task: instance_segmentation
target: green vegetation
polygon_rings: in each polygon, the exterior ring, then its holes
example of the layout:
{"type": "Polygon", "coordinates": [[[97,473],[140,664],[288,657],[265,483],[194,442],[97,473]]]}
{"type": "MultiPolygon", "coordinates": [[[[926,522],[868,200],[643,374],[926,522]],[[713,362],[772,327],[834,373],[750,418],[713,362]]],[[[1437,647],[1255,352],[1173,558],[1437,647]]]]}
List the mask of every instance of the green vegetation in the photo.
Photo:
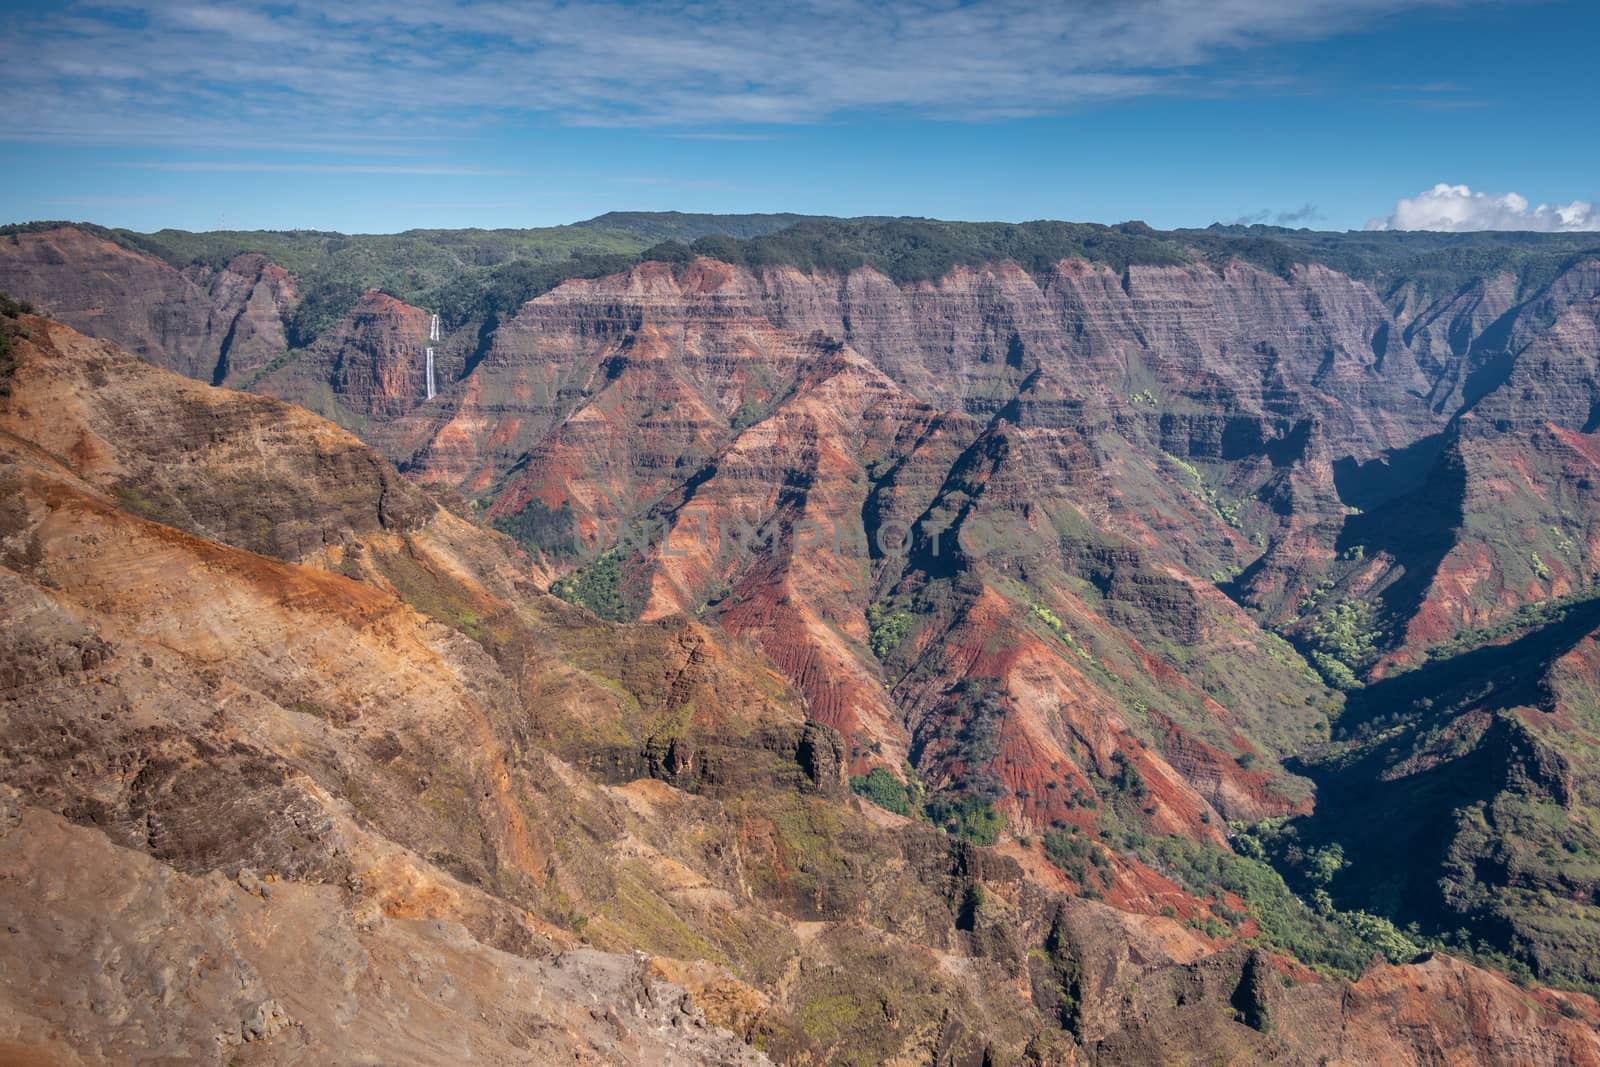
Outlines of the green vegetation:
{"type": "Polygon", "coordinates": [[[1282,829],[1262,828],[1236,839],[1241,850],[1254,837],[1287,880],[1320,909],[1357,908],[1405,923],[1410,941],[1438,946],[1521,979],[1592,991],[1600,988],[1600,910],[1592,903],[1600,878],[1600,824],[1595,791],[1597,696],[1589,670],[1572,670],[1566,654],[1575,642],[1588,642],[1600,621],[1600,601],[1591,588],[1564,599],[1532,604],[1502,622],[1433,649],[1426,662],[1369,684],[1351,697],[1328,749],[1308,754],[1303,771],[1318,784],[1318,808],[1282,829]]]}
{"type": "Polygon", "coordinates": [[[1563,597],[1536,601],[1525,605],[1495,625],[1464,632],[1450,641],[1436,645],[1426,651],[1427,662],[1440,662],[1486,644],[1493,644],[1536,628],[1560,622],[1574,609],[1600,599],[1600,590],[1593,586],[1585,586],[1563,597]]]}
{"type": "Polygon", "coordinates": [[[1273,1013],[1267,992],[1273,972],[1263,953],[1254,949],[1247,958],[1241,972],[1241,980],[1231,1002],[1240,1013],[1241,1021],[1259,1032],[1266,1033],[1275,1028],[1273,1013]]]}
{"type": "Polygon", "coordinates": [[[622,592],[621,550],[613,546],[589,565],[554,582],[550,589],[552,594],[589,610],[599,617],[613,621],[626,621],[633,613],[622,592]]]}
{"type": "MultiPolygon", "coordinates": [[[[1365,871],[1351,864],[1339,842],[1306,847],[1299,838],[1303,820],[1273,819],[1237,833],[1233,845],[1247,860],[1269,862],[1290,884],[1301,889],[1318,918],[1334,925],[1334,932],[1395,960],[1412,951],[1447,951],[1525,981],[1591,991],[1600,989],[1600,972],[1592,946],[1600,942],[1600,925],[1592,911],[1568,896],[1571,886],[1600,882],[1600,827],[1588,811],[1568,811],[1559,804],[1512,792],[1458,810],[1442,868],[1409,872],[1366,851],[1367,838],[1359,835],[1348,842],[1368,866],[1365,871]],[[1423,916],[1432,932],[1413,921],[1402,931],[1389,919],[1369,911],[1337,908],[1330,889],[1341,876],[1344,896],[1391,906],[1397,878],[1436,882],[1446,908],[1423,916]],[[1506,866],[1517,872],[1515,885],[1501,884],[1497,872],[1506,866]]],[[[1293,935],[1304,940],[1317,930],[1301,926],[1293,935]]],[[[1339,946],[1321,951],[1349,954],[1339,946]]]]}
{"type": "Polygon", "coordinates": [[[874,768],[868,775],[850,777],[850,786],[853,792],[884,809],[909,818],[925,819],[952,835],[983,845],[993,845],[1007,825],[1006,816],[997,810],[990,797],[975,795],[963,788],[946,790],[929,798],[914,769],[907,765],[907,779],[904,784],[885,768],[874,768]]]}
{"type": "Polygon", "coordinates": [[[1177,456],[1167,453],[1167,459],[1194,480],[1196,492],[1220,519],[1228,525],[1237,529],[1242,529],[1242,521],[1239,514],[1240,502],[1224,495],[1214,487],[1208,484],[1201,471],[1192,464],[1177,456]]]}
{"type": "Polygon", "coordinates": [[[623,229],[592,225],[575,225],[530,229],[413,230],[397,234],[349,235],[323,231],[219,231],[199,233],[169,229],[147,234],[80,223],[40,222],[0,227],[0,237],[74,225],[135,252],[152,256],[178,268],[221,269],[240,254],[260,253],[297,276],[300,298],[285,324],[290,348],[305,348],[348,311],[363,291],[374,287],[411,303],[439,310],[448,330],[472,322],[492,324],[522,303],[570,278],[596,277],[630,267],[653,238],[623,229]]]}
{"type": "MultiPolygon", "coordinates": [[[[1063,910],[1058,909],[1043,945],[1029,951],[1029,971],[1037,1004],[1053,1006],[1056,1021],[1061,1028],[1075,1034],[1080,1033],[1083,992],[1083,967],[1079,952],[1075,951],[1074,940],[1067,930],[1063,910]]],[[[1050,1062],[1042,1058],[1037,1062],[1050,1062]]]]}
{"type": "Polygon", "coordinates": [[[748,399],[743,400],[730,420],[730,428],[736,432],[744,430],[765,418],[767,413],[767,406],[748,399]]]}
{"type": "Polygon", "coordinates": [[[961,223],[909,218],[867,218],[846,220],[808,219],[778,232],[741,241],[720,235],[702,237],[689,244],[671,240],[648,249],[647,258],[682,263],[696,256],[708,256],[747,267],[792,266],[805,271],[840,272],[869,266],[902,283],[942,277],[955,267],[1010,261],[1040,275],[1063,259],[1076,258],[1109,264],[1118,271],[1132,264],[1182,264],[1193,258],[1186,246],[1136,221],[1113,226],[1061,222],[997,223],[961,223]]]}
{"type": "MultiPolygon", "coordinates": [[[[373,564],[393,584],[403,600],[419,611],[483,644],[493,635],[479,617],[471,600],[461,587],[424,562],[407,535],[402,551],[371,554],[373,564]]],[[[131,508],[148,514],[154,507],[129,489],[118,489],[118,496],[131,508]]],[[[352,566],[346,573],[356,574],[352,566]]],[[[347,558],[347,566],[354,563],[347,558]]]]}
{"type": "Polygon", "coordinates": [[[1007,824],[1004,814],[998,811],[990,800],[974,796],[946,793],[935,795],[925,806],[930,821],[942,827],[951,834],[981,845],[993,845],[1007,824]]]}
{"type": "Polygon", "coordinates": [[[1265,860],[1266,847],[1252,834],[1242,833],[1236,839],[1238,855],[1188,838],[1164,837],[1154,839],[1134,838],[1135,851],[1149,864],[1173,878],[1193,894],[1212,900],[1212,910],[1235,926],[1246,917],[1254,919],[1260,928],[1260,940],[1318,969],[1349,978],[1358,977],[1376,952],[1392,962],[1408,962],[1425,951],[1424,946],[1383,918],[1363,912],[1336,911],[1322,892],[1317,909],[1305,905],[1292,893],[1277,870],[1265,860]],[[1229,893],[1244,901],[1244,913],[1232,911],[1222,898],[1229,893]]]}
{"type": "Polygon", "coordinates": [[[493,527],[512,537],[527,551],[557,559],[571,558],[579,553],[581,547],[577,537],[575,519],[569,502],[564,500],[559,508],[554,510],[535,498],[518,513],[492,521],[493,527]]]}
{"type": "Polygon", "coordinates": [[[285,325],[285,334],[290,350],[304,349],[335,324],[356,304],[367,287],[356,280],[345,278],[315,278],[305,287],[304,294],[288,316],[285,325]]]}
{"type": "Polygon", "coordinates": [[[953,268],[1009,260],[1038,275],[1063,259],[1077,258],[1122,270],[1131,265],[1173,265],[1201,260],[1217,263],[1236,258],[1286,278],[1302,264],[1319,263],[1373,284],[1384,296],[1407,284],[1432,297],[1447,295],[1474,281],[1504,272],[1514,275],[1525,294],[1551,281],[1565,268],[1600,252],[1600,238],[1592,234],[1470,233],[1320,233],[1269,227],[1214,227],[1204,230],[1157,231],[1137,221],[1108,226],[1047,221],[1018,224],[949,222],[911,218],[811,219],[777,231],[735,241],[733,225],[719,226],[716,234],[690,239],[688,230],[647,252],[648,257],[674,262],[699,254],[753,267],[788,265],[804,270],[839,271],[869,265],[901,283],[939,278],[953,268]]]}
{"type": "Polygon", "coordinates": [[[912,778],[909,784],[903,784],[887,769],[878,766],[865,776],[852,776],[849,781],[852,791],[884,809],[906,817],[918,817],[922,815],[922,791],[920,783],[912,778]]]}
{"type": "Polygon", "coordinates": [[[1000,727],[1005,715],[1005,708],[998,680],[991,678],[965,678],[956,686],[956,703],[938,726],[937,737],[943,743],[940,757],[959,763],[963,771],[960,795],[985,803],[1003,797],[1007,791],[989,768],[997,755],[1000,727]]]}
{"type": "Polygon", "coordinates": [[[603,231],[624,232],[647,240],[653,243],[670,240],[690,241],[713,234],[740,240],[763,236],[818,217],[786,213],[713,214],[670,211],[657,212],[613,211],[573,225],[603,231]]]}
{"type": "MultiPolygon", "coordinates": [[[[842,271],[871,266],[900,283],[934,279],[957,267],[1010,261],[1039,276],[1063,259],[1076,258],[1122,270],[1133,265],[1171,265],[1238,258],[1287,277],[1300,264],[1317,262],[1372,283],[1384,294],[1405,284],[1437,296],[1502,271],[1515,274],[1524,293],[1545,283],[1579,259],[1600,253],[1600,239],[1591,234],[1423,233],[1326,234],[1259,226],[1159,232],[1137,221],[1111,226],[1063,222],[965,223],[912,218],[838,219],[789,215],[707,215],[617,212],[572,225],[530,229],[414,230],[396,234],[349,235],[323,231],[160,231],[148,234],[81,223],[46,221],[0,227],[0,238],[72,225],[180,268],[220,269],[241,253],[260,253],[297,276],[301,298],[287,322],[290,348],[302,349],[323,333],[368,288],[378,288],[410,303],[438,309],[449,330],[476,323],[482,338],[522,303],[570,279],[596,277],[623,270],[645,258],[679,264],[701,255],[748,267],[791,266],[807,271],[842,271]]],[[[1221,499],[1212,503],[1228,521],[1237,523],[1236,504],[1221,499]]],[[[1158,399],[1147,389],[1130,395],[1132,403],[1155,405],[1158,399]]]]}
{"type": "Polygon", "coordinates": [[[1372,284],[1385,297],[1406,286],[1417,289],[1422,302],[1451,294],[1476,280],[1507,272],[1516,278],[1520,292],[1526,294],[1546,284],[1569,266],[1600,251],[1600,238],[1592,233],[1546,234],[1503,232],[1452,233],[1413,231],[1318,232],[1263,226],[1213,226],[1203,230],[1177,230],[1168,236],[1188,241],[1211,259],[1232,255],[1284,275],[1298,264],[1315,262],[1372,284]]]}
{"type": "Polygon", "coordinates": [[[526,302],[555,288],[567,280],[596,278],[626,270],[638,261],[638,256],[621,253],[575,252],[565,258],[544,257],[517,259],[485,271],[467,272],[457,275],[447,283],[419,294],[413,301],[437,308],[446,329],[454,330],[470,323],[479,322],[483,337],[503,319],[510,317],[526,302]]]}
{"type": "Polygon", "coordinates": [[[16,300],[7,293],[0,290],[0,396],[10,395],[10,378],[14,372],[15,366],[12,350],[15,336],[28,336],[27,327],[16,321],[21,314],[32,314],[33,308],[29,302],[16,300]]]}
{"type": "MultiPolygon", "coordinates": [[[[829,951],[850,966],[792,968],[792,995],[800,1031],[826,1053],[811,1061],[842,1067],[873,1067],[895,1061],[902,1052],[906,1032],[952,1034],[940,1052],[948,1049],[949,1063],[977,1063],[983,1061],[984,1045],[970,1030],[960,1031],[947,1025],[951,1003],[959,1002],[961,988],[934,968],[917,965],[918,960],[867,924],[840,924],[826,935],[829,951]]],[[[765,1026],[758,1029],[756,1043],[760,1044],[765,1026]]]]}
{"type": "Polygon", "coordinates": [[[1600,913],[1587,898],[1600,883],[1600,819],[1591,805],[1567,806],[1545,795],[1506,790],[1456,811],[1455,834],[1445,855],[1439,886],[1451,914],[1460,916],[1463,928],[1453,935],[1453,942],[1489,966],[1548,983],[1600,993],[1600,913]],[[1514,879],[1506,879],[1501,870],[1515,871],[1514,879]]]}
{"type": "Polygon", "coordinates": [[[1335,843],[1313,849],[1306,853],[1302,868],[1306,878],[1320,888],[1326,888],[1341,869],[1348,865],[1341,846],[1335,843]]]}
{"type": "Polygon", "coordinates": [[[873,654],[881,661],[885,660],[909,634],[914,618],[910,613],[903,611],[894,611],[882,605],[875,604],[868,608],[867,617],[870,635],[869,641],[873,654]]]}
{"type": "Polygon", "coordinates": [[[1095,886],[1096,881],[1101,888],[1110,886],[1111,881],[1110,860],[1104,849],[1082,833],[1076,826],[1070,826],[1065,830],[1050,830],[1043,837],[1043,848],[1048,859],[1067,875],[1087,896],[1098,897],[1101,890],[1095,886]]]}
{"type": "Polygon", "coordinates": [[[868,775],[850,777],[850,786],[853,792],[884,809],[909,818],[925,819],[952,835],[984,845],[993,845],[1007,825],[1006,817],[993,805],[998,792],[985,774],[974,775],[972,780],[929,797],[915,769],[908,764],[904,768],[906,779],[904,784],[885,768],[874,768],[868,775]]]}
{"type": "Polygon", "coordinates": [[[22,314],[30,314],[34,311],[30,302],[16,300],[8,293],[0,290],[0,316],[15,320],[22,314]]]}
{"type": "Polygon", "coordinates": [[[581,223],[538,229],[413,230],[398,234],[352,235],[321,231],[222,231],[203,233],[169,230],[143,234],[82,223],[42,221],[0,227],[0,237],[73,225],[178,266],[221,266],[242,252],[260,252],[303,278],[321,274],[355,278],[403,296],[437,288],[458,274],[483,272],[514,261],[556,262],[577,256],[650,253],[651,258],[673,261],[700,254],[752,266],[787,264],[807,270],[835,270],[870,265],[899,280],[926,280],[957,266],[1011,260],[1036,273],[1069,256],[1114,267],[1239,259],[1284,276],[1301,264],[1318,263],[1374,284],[1385,296],[1406,283],[1436,297],[1498,273],[1512,273],[1524,293],[1547,283],[1566,267],[1600,251],[1600,238],[1593,234],[1378,232],[1318,232],[1266,226],[1214,226],[1201,230],[1157,231],[1137,221],[1113,226],[1047,221],[1018,224],[949,222],[915,218],[842,219],[786,214],[714,215],[667,212],[612,212],[581,223]]]}
{"type": "Polygon", "coordinates": [[[1346,691],[1361,687],[1360,673],[1374,660],[1379,634],[1373,624],[1374,612],[1372,606],[1363,601],[1345,599],[1338,601],[1317,615],[1306,634],[1309,659],[1330,686],[1346,691]]]}
{"type": "Polygon", "coordinates": [[[122,483],[112,487],[112,492],[121,507],[128,511],[146,518],[169,525],[181,526],[181,518],[175,514],[170,506],[173,502],[167,494],[156,492],[165,499],[161,502],[150,499],[140,487],[129,483],[122,483]]]}
{"type": "Polygon", "coordinates": [[[1113,761],[1117,768],[1111,781],[1111,786],[1115,793],[1129,797],[1138,802],[1142,802],[1147,794],[1147,786],[1137,767],[1121,751],[1113,752],[1113,761]]]}
{"type": "Polygon", "coordinates": [[[1086,649],[1067,628],[1061,618],[1053,610],[1035,601],[1031,607],[1031,613],[1042,622],[1070,649],[1082,659],[1093,662],[1093,654],[1086,649]]]}

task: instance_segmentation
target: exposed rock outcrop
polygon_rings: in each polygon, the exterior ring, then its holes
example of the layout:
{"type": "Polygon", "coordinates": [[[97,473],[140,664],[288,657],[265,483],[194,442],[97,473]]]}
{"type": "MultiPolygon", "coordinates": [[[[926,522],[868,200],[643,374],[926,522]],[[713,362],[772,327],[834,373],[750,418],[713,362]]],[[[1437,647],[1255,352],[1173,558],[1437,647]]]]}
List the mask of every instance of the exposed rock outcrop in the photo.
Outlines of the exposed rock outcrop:
{"type": "MultiPolygon", "coordinates": [[[[1600,904],[1588,859],[1599,762],[1592,584],[1600,575],[1596,264],[1580,256],[1530,280],[1499,272],[1434,295],[1420,279],[1368,284],[1313,263],[1270,270],[1216,256],[1167,266],[996,263],[902,284],[870,268],[836,273],[691,260],[570,282],[439,344],[440,396],[422,399],[427,311],[370,290],[303,354],[279,358],[294,281],[257,255],[180,271],[77,229],[0,238],[0,284],[193,377],[240,383],[315,407],[387,454],[294,408],[174,379],[47,320],[22,319],[1,412],[0,550],[15,627],[0,674],[44,713],[16,719],[0,749],[33,803],[189,877],[325,887],[361,878],[385,843],[404,850],[416,884],[357,906],[461,921],[483,945],[524,955],[550,930],[583,931],[599,947],[726,964],[727,975],[695,975],[741,1035],[797,1063],[864,1042],[873,1058],[1181,1060],[1200,1044],[1245,1058],[1517,1062],[1591,1054],[1568,1023],[1592,1017],[1586,999],[1529,994],[1443,956],[1346,985],[1240,944],[1264,933],[1239,898],[1205,891],[1172,855],[1227,856],[1234,823],[1289,816],[1302,838],[1274,857],[1301,897],[1420,923],[1411,936],[1527,967],[1539,979],[1589,982],[1600,904]],[[1310,879],[1305,857],[1338,844],[1354,861],[1310,879]],[[954,848],[927,816],[997,847],[954,848]],[[556,587],[620,627],[539,592],[556,587]],[[1539,1034],[1533,1052],[1499,1025],[1539,1034]],[[1393,1007],[1416,1025],[1373,1022],[1393,1007]]],[[[305,1018],[275,991],[257,991],[235,1023],[278,1042],[305,1018]]]]}
{"type": "Polygon", "coordinates": [[[296,297],[295,283],[283,268],[256,254],[239,255],[219,271],[199,266],[181,270],[78,228],[69,226],[40,233],[23,233],[0,238],[0,288],[17,294],[37,294],[37,308],[84,333],[109,340],[155,364],[204,381],[243,383],[284,353],[286,346],[283,319],[296,297]]]}
{"type": "MultiPolygon", "coordinates": [[[[1203,903],[1148,869],[1119,860],[1107,904],[1066,897],[1070,883],[1033,850],[957,843],[938,829],[868,809],[841,788],[847,749],[743,643],[679,616],[618,628],[536,592],[509,542],[435,507],[402,532],[368,525],[296,562],[249,551],[250,531],[219,526],[208,539],[141,515],[137,504],[104,489],[105,471],[148,461],[137,435],[104,434],[101,448],[62,452],[33,437],[73,430],[87,402],[63,403],[54,423],[28,413],[103,368],[94,404],[145,397],[148,419],[180,423],[203,404],[223,427],[247,425],[263,401],[184,384],[42,320],[29,320],[9,395],[1,399],[0,603],[10,624],[0,634],[0,899],[16,965],[0,973],[0,1049],[12,1058],[312,1062],[351,1056],[412,1062],[760,1063],[833,1061],[846,1056],[913,1062],[1130,1062],[1207,1054],[1511,1063],[1593,1059],[1600,1008],[1584,996],[1518,991],[1489,973],[1447,961],[1374,970],[1351,986],[1137,908],[1134,886],[1198,917],[1203,903]],[[726,771],[694,777],[715,752],[726,771]],[[1050,999],[1048,978],[1077,1002],[1050,999]],[[1392,1022],[1396,1007],[1424,1029],[1392,1022]]],[[[1146,773],[1159,807],[1183,802],[1156,762],[1088,716],[1074,727],[1146,773]]],[[[194,453],[189,502],[228,492],[234,464],[228,448],[194,453]]],[[[261,435],[260,475],[267,484],[305,462],[303,441],[261,435]]],[[[304,495],[347,524],[343,493],[310,477],[304,495]]],[[[995,598],[981,593],[956,626],[974,626],[995,598]]],[[[349,439],[306,420],[324,446],[349,439]]],[[[1549,777],[1530,754],[1522,774],[1549,777]]]]}

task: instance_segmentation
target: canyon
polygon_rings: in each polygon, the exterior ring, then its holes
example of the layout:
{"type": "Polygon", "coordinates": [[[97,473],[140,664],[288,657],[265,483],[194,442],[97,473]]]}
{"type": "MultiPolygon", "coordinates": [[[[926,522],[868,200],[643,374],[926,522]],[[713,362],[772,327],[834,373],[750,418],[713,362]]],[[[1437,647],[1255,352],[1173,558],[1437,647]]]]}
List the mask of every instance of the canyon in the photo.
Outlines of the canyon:
{"type": "Polygon", "coordinates": [[[157,254],[132,235],[61,224],[0,233],[0,288],[34,306],[11,315],[0,409],[0,566],[6,607],[0,836],[14,960],[60,961],[0,971],[0,1051],[45,1062],[318,1062],[339,1047],[410,1061],[715,1063],[1600,1062],[1600,615],[1596,465],[1600,463],[1600,248],[1529,238],[1510,255],[1272,232],[1011,228],[1007,255],[928,252],[977,230],[784,218],[766,233],[717,225],[515,287],[515,261],[434,291],[287,269],[265,236],[242,235],[204,262],[157,254]],[[69,886],[50,860],[66,852],[83,871],[69,886]],[[331,308],[314,334],[302,309],[331,308]]]}

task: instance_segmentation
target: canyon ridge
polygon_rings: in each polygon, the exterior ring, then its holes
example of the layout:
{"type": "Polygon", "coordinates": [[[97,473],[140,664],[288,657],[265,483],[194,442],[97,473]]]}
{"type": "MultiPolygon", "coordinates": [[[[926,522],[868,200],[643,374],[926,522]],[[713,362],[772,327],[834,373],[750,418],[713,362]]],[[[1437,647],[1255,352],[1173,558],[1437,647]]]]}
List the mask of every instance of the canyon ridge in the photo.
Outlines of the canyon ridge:
{"type": "Polygon", "coordinates": [[[1600,1064],[1600,237],[1593,234],[1320,233],[1259,225],[1162,232],[1145,226],[618,213],[550,230],[146,233],[58,222],[0,228],[0,723],[1,1060],[43,1064],[188,1062],[1086,1064],[1198,1063],[1600,1064]]]}

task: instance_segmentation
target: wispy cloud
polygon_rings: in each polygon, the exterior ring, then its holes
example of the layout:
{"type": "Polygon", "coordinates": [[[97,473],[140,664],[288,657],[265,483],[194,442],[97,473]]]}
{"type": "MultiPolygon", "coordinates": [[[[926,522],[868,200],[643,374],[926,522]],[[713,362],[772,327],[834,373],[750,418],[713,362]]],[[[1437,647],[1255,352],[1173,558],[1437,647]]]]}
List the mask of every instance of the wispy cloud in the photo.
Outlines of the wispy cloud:
{"type": "Polygon", "coordinates": [[[1366,228],[1374,230],[1427,230],[1456,232],[1494,230],[1557,232],[1600,231],[1600,213],[1592,203],[1576,200],[1564,205],[1539,205],[1533,208],[1526,198],[1514,192],[1493,194],[1473,191],[1469,186],[1440,183],[1414,197],[1399,199],[1389,217],[1370,220],[1366,228]]]}
{"type": "Polygon", "coordinates": [[[111,6],[81,1],[14,12],[0,46],[6,77],[0,91],[12,138],[79,137],[122,143],[174,134],[206,139],[223,132],[349,132],[394,141],[509,116],[540,114],[571,125],[663,127],[718,140],[749,136],[727,128],[812,123],[866,111],[961,120],[1037,116],[1108,100],[1156,94],[1223,92],[1233,75],[1209,74],[1205,65],[1273,44],[1328,37],[1402,10],[1468,4],[1475,0],[1231,0],[1217,4],[1154,0],[1065,0],[1045,6],[1030,0],[894,0],[880,4],[839,0],[677,0],[638,6],[615,2],[475,0],[308,0],[280,6],[127,0],[111,6]]]}
{"type": "Polygon", "coordinates": [[[463,166],[357,163],[341,164],[287,163],[240,161],[164,160],[160,161],[122,161],[109,164],[117,168],[180,172],[351,174],[457,176],[524,176],[526,172],[517,170],[463,166]]]}
{"type": "Polygon", "coordinates": [[[1233,225],[1264,225],[1270,223],[1280,226],[1304,225],[1308,223],[1321,220],[1325,217],[1317,205],[1307,201],[1301,208],[1287,211],[1274,211],[1270,209],[1262,209],[1249,215],[1239,217],[1233,221],[1233,225]]]}
{"type": "Polygon", "coordinates": [[[1454,82],[1436,81],[1417,84],[1405,83],[1394,83],[1374,86],[1384,94],[1381,98],[1385,102],[1423,111],[1446,112],[1483,109],[1492,106],[1492,101],[1468,95],[1469,88],[1454,82]]]}
{"type": "Polygon", "coordinates": [[[1308,202],[1299,208],[1291,211],[1278,212],[1275,218],[1277,224],[1282,225],[1302,224],[1320,220],[1325,217],[1316,204],[1308,202]]]}

